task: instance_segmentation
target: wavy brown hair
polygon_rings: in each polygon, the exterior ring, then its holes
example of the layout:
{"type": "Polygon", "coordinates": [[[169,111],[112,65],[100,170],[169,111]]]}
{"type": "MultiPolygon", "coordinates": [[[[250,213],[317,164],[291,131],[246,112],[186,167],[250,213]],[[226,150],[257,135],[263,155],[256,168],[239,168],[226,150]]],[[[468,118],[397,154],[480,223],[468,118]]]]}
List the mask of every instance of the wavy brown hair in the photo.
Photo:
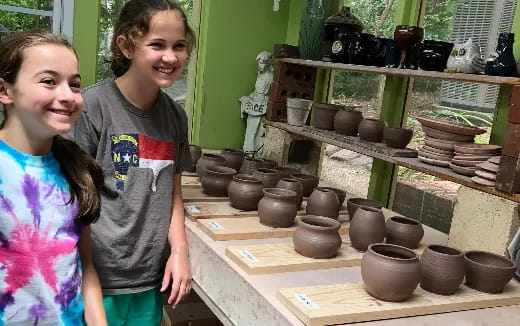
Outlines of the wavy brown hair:
{"type": "MultiPolygon", "coordinates": [[[[93,157],[82,150],[75,143],[60,136],[54,136],[52,147],[53,155],[59,163],[70,187],[71,197],[69,203],[78,200],[78,212],[76,218],[85,225],[95,221],[99,217],[101,204],[100,192],[104,187],[103,174],[101,169],[93,157]]],[[[69,49],[75,54],[74,50],[67,40],[44,31],[28,31],[11,34],[0,40],[0,78],[10,84],[15,84],[23,61],[25,50],[33,46],[48,45],[64,46],[69,49]]],[[[7,110],[4,110],[4,123],[8,119],[7,110]]]]}
{"type": "Polygon", "coordinates": [[[111,60],[111,69],[116,77],[122,76],[130,67],[131,60],[125,57],[117,44],[117,37],[124,36],[127,41],[127,46],[131,49],[135,48],[137,38],[146,35],[149,31],[151,19],[156,13],[167,10],[175,10],[180,12],[184,23],[188,53],[191,53],[195,46],[196,41],[196,37],[194,32],[188,23],[186,15],[182,8],[178,3],[167,0],[130,0],[122,8],[115,26],[111,46],[112,57],[111,60]]]}

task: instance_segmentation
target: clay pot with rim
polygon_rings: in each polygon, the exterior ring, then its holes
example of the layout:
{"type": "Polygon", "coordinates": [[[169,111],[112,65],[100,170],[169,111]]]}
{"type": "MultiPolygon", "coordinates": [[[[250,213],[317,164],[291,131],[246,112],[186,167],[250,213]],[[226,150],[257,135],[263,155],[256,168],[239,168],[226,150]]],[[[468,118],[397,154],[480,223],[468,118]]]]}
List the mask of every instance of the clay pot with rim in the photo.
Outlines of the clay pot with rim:
{"type": "Polygon", "coordinates": [[[308,215],[300,218],[297,222],[297,227],[293,234],[293,242],[295,251],[304,256],[317,259],[324,259],[333,257],[337,255],[338,250],[341,246],[342,242],[339,232],[341,224],[336,220],[321,216],[316,216],[308,215]]]}
{"type": "Polygon", "coordinates": [[[209,196],[215,196],[220,197],[227,196],[227,190],[230,183],[233,177],[236,174],[236,170],[228,167],[222,166],[209,166],[204,169],[204,173],[200,181],[201,183],[203,193],[209,196]]]}
{"type": "Polygon", "coordinates": [[[385,127],[383,133],[383,137],[384,143],[386,143],[388,147],[399,149],[404,149],[408,145],[411,140],[414,132],[410,129],[405,128],[401,128],[385,127]]]}
{"type": "Polygon", "coordinates": [[[264,188],[263,192],[264,196],[258,204],[258,214],[260,223],[267,226],[278,228],[286,228],[293,225],[297,213],[296,200],[296,193],[290,190],[278,188],[264,188]]]}
{"type": "Polygon", "coordinates": [[[304,99],[296,98],[287,98],[287,122],[289,125],[298,126],[300,127],[304,125],[306,121],[312,105],[313,101],[304,99]]]}
{"type": "Polygon", "coordinates": [[[260,167],[264,168],[273,169],[277,167],[278,165],[278,163],[276,161],[268,159],[262,158],[257,158],[262,161],[262,166],[260,167]]]}
{"type": "Polygon", "coordinates": [[[260,168],[256,170],[255,171],[253,175],[261,180],[264,186],[264,188],[274,188],[279,180],[280,178],[278,171],[277,171],[273,169],[264,168],[260,168]]]}
{"type": "Polygon", "coordinates": [[[245,157],[245,153],[241,150],[240,149],[224,148],[226,149],[222,149],[220,155],[225,158],[226,162],[226,166],[227,166],[236,170],[236,171],[240,171],[239,170],[245,157]]]}
{"type": "Polygon", "coordinates": [[[457,292],[464,278],[465,270],[465,262],[463,253],[457,249],[447,246],[434,244],[428,246],[423,252],[420,259],[421,265],[421,277],[420,286],[425,290],[436,294],[445,295],[451,295],[457,292]]]}
{"type": "Polygon", "coordinates": [[[372,207],[380,209],[382,208],[382,205],[378,202],[377,201],[363,198],[356,197],[352,197],[347,200],[347,211],[349,215],[349,220],[353,220],[352,219],[355,213],[358,208],[363,206],[366,207],[372,207]]]}
{"type": "Polygon", "coordinates": [[[314,215],[328,217],[334,219],[338,219],[339,215],[340,206],[338,198],[336,194],[333,190],[316,187],[309,197],[307,201],[306,210],[306,215],[314,215]]]}
{"type": "Polygon", "coordinates": [[[361,112],[348,107],[345,109],[341,109],[337,111],[334,117],[333,125],[336,132],[343,135],[352,136],[356,136],[358,133],[358,128],[360,123],[363,119],[363,116],[361,112]]]}
{"type": "Polygon", "coordinates": [[[414,219],[409,218],[401,216],[393,216],[388,219],[386,223],[386,242],[389,243],[403,246],[408,248],[413,249],[417,248],[419,243],[422,239],[424,235],[424,231],[423,227],[421,223],[414,219]]]}
{"type": "Polygon", "coordinates": [[[327,130],[334,130],[334,117],[337,111],[343,107],[342,105],[331,104],[323,103],[314,103],[312,107],[313,117],[312,115],[311,125],[317,128],[327,130]]]}
{"type": "Polygon", "coordinates": [[[349,235],[352,247],[360,251],[366,251],[370,244],[383,242],[385,237],[385,221],[384,216],[381,210],[376,208],[362,206],[357,209],[351,222],[350,221],[349,235]]]}
{"type": "Polygon", "coordinates": [[[296,204],[298,211],[299,209],[300,211],[303,200],[303,188],[300,182],[300,181],[297,180],[293,178],[282,178],[277,182],[276,187],[277,188],[285,189],[293,191],[297,194],[296,199],[296,204]]]}
{"type": "Polygon", "coordinates": [[[259,159],[255,158],[251,158],[245,157],[239,170],[240,175],[241,174],[248,174],[253,175],[255,170],[262,167],[263,162],[259,159]]]}
{"type": "Polygon", "coordinates": [[[317,186],[318,186],[319,182],[319,178],[315,176],[301,173],[291,174],[291,178],[298,180],[302,184],[304,197],[308,197],[317,186]]]}
{"type": "Polygon", "coordinates": [[[335,192],[338,198],[338,199],[340,206],[340,210],[343,205],[346,198],[346,191],[342,190],[338,188],[330,187],[321,187],[319,188],[331,190],[335,192]]]}
{"type": "Polygon", "coordinates": [[[503,256],[483,251],[468,251],[464,254],[465,260],[465,270],[466,286],[467,286],[476,290],[489,293],[501,293],[507,284],[515,274],[516,267],[513,261],[503,256]]]}
{"type": "Polygon", "coordinates": [[[365,118],[360,122],[359,127],[359,139],[370,142],[382,142],[384,129],[386,125],[385,121],[379,119],[375,119],[365,118]]]}
{"type": "Polygon", "coordinates": [[[202,150],[200,146],[196,145],[190,144],[190,148],[189,146],[190,151],[190,155],[192,160],[192,164],[188,172],[196,172],[196,165],[199,159],[202,154],[202,150]]]}
{"type": "Polygon", "coordinates": [[[211,166],[225,166],[225,158],[219,155],[208,153],[203,153],[199,159],[196,165],[196,172],[200,180],[203,177],[204,173],[204,169],[211,166]]]}
{"type": "Polygon", "coordinates": [[[280,178],[288,178],[293,174],[300,173],[300,171],[299,170],[294,168],[281,166],[282,167],[275,167],[274,169],[279,172],[280,178]]]}
{"type": "Polygon", "coordinates": [[[372,296],[383,301],[396,302],[404,301],[412,295],[420,281],[421,275],[421,268],[419,258],[415,252],[407,248],[398,245],[377,243],[369,246],[367,251],[363,256],[361,263],[361,274],[367,292],[372,296]]]}
{"type": "Polygon", "coordinates": [[[228,194],[231,206],[238,209],[246,211],[257,210],[259,201],[263,198],[263,185],[261,180],[251,175],[245,174],[235,174],[233,177],[228,187],[228,194]]]}

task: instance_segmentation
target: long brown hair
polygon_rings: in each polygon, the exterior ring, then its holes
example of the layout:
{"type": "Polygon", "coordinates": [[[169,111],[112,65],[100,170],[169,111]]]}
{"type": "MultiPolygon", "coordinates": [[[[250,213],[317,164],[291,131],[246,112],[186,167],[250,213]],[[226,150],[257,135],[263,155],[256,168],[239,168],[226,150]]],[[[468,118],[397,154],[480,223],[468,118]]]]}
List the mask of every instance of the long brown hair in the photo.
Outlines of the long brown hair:
{"type": "Polygon", "coordinates": [[[118,36],[123,36],[127,39],[127,44],[132,50],[135,46],[137,37],[141,37],[145,35],[149,32],[150,23],[154,15],[160,11],[171,10],[177,10],[181,15],[184,23],[188,53],[191,53],[195,46],[196,38],[195,34],[188,23],[186,15],[181,6],[175,2],[167,0],[130,0],[122,8],[115,26],[111,46],[112,57],[111,62],[111,69],[116,77],[122,76],[130,67],[131,60],[125,57],[117,44],[117,40],[118,36]]]}
{"type": "MultiPolygon", "coordinates": [[[[76,218],[84,224],[88,224],[95,221],[99,217],[101,204],[100,192],[104,187],[103,174],[101,169],[93,157],[82,150],[75,143],[60,136],[55,136],[53,140],[52,149],[53,154],[59,163],[63,173],[68,181],[71,194],[70,202],[77,200],[79,208],[76,218]]],[[[0,40],[0,78],[4,79],[6,83],[15,84],[24,59],[24,54],[25,50],[34,46],[45,45],[54,45],[63,46],[69,49],[75,54],[74,50],[68,41],[61,37],[56,36],[44,31],[29,31],[11,34],[0,40]]],[[[7,111],[4,109],[4,123],[8,118],[7,111]]]]}

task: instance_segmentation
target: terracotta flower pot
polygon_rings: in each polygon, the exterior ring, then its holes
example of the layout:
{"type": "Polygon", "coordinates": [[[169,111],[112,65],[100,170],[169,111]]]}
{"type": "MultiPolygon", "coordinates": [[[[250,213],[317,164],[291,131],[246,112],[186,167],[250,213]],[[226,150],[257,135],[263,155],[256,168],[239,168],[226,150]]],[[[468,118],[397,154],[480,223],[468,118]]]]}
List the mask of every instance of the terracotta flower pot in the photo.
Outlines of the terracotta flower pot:
{"type": "Polygon", "coordinates": [[[408,144],[411,140],[414,132],[410,129],[403,128],[399,128],[385,127],[383,133],[383,139],[387,146],[392,148],[401,149],[405,149],[408,144]]]}
{"type": "Polygon", "coordinates": [[[505,257],[488,252],[480,251],[469,251],[464,254],[466,274],[465,274],[467,286],[479,291],[491,293],[501,293],[504,288],[514,275],[516,270],[516,267],[513,261],[505,257]]]}
{"type": "Polygon", "coordinates": [[[376,119],[363,119],[359,125],[359,135],[360,139],[365,141],[372,142],[381,142],[383,139],[383,134],[386,123],[382,120],[376,119]]]}
{"type": "Polygon", "coordinates": [[[228,194],[231,206],[238,209],[246,211],[257,210],[259,201],[263,198],[263,185],[261,180],[251,175],[245,174],[235,174],[233,177],[228,187],[228,194]]]}
{"type": "Polygon", "coordinates": [[[334,129],[337,133],[349,136],[356,136],[358,133],[358,128],[360,123],[363,119],[362,112],[351,109],[346,109],[344,110],[338,110],[334,117],[333,126],[334,124],[334,129]]]}
{"type": "Polygon", "coordinates": [[[245,157],[245,153],[241,150],[237,149],[226,148],[222,150],[220,155],[225,158],[226,162],[226,166],[227,166],[236,170],[236,171],[240,171],[239,170],[245,157]]]}
{"type": "Polygon", "coordinates": [[[352,219],[355,213],[358,208],[363,206],[366,207],[372,207],[380,209],[382,208],[382,205],[378,202],[374,200],[371,200],[363,198],[354,197],[347,200],[347,209],[349,216],[349,220],[353,220],[352,219]]]}
{"type": "Polygon", "coordinates": [[[319,188],[331,190],[335,192],[338,198],[338,199],[340,206],[340,210],[343,205],[346,198],[346,192],[338,188],[330,187],[321,187],[319,188]]]}
{"type": "Polygon", "coordinates": [[[377,243],[369,246],[367,251],[363,256],[361,264],[361,273],[367,291],[371,296],[384,301],[396,302],[403,301],[410,297],[419,283],[421,275],[421,269],[419,259],[416,253],[407,248],[395,245],[377,243]]]}
{"type": "Polygon", "coordinates": [[[359,251],[366,251],[370,244],[383,242],[385,236],[385,220],[382,212],[380,209],[369,207],[359,207],[356,212],[350,224],[349,235],[352,246],[359,251]]]}
{"type": "Polygon", "coordinates": [[[232,178],[236,173],[236,170],[228,167],[220,166],[210,166],[205,168],[203,176],[200,181],[201,183],[203,193],[210,196],[227,196],[227,190],[232,178]]]}
{"type": "Polygon", "coordinates": [[[219,155],[207,153],[203,153],[205,154],[202,154],[198,161],[196,165],[196,172],[200,180],[203,177],[204,173],[204,169],[211,166],[225,166],[225,158],[219,155]]]}
{"type": "Polygon", "coordinates": [[[279,174],[276,170],[272,169],[264,168],[260,168],[256,170],[255,171],[253,175],[261,180],[264,186],[264,188],[275,188],[276,185],[280,178],[279,174]]]}
{"type": "Polygon", "coordinates": [[[459,288],[464,278],[465,270],[465,262],[463,253],[456,249],[447,246],[439,245],[429,245],[423,252],[420,259],[421,265],[421,278],[420,285],[424,290],[441,295],[450,295],[455,293],[459,288]]]}
{"type": "Polygon", "coordinates": [[[312,192],[318,185],[319,181],[319,178],[315,176],[307,174],[299,173],[295,174],[291,174],[291,178],[298,180],[302,184],[304,197],[308,197],[312,192]]]}
{"type": "Polygon", "coordinates": [[[295,126],[302,126],[305,124],[313,102],[312,101],[298,98],[287,98],[287,124],[295,126]]]}
{"type": "Polygon", "coordinates": [[[245,157],[240,168],[239,173],[242,174],[248,174],[253,175],[255,170],[262,167],[262,160],[254,158],[251,158],[245,157]]]}
{"type": "Polygon", "coordinates": [[[334,117],[336,112],[340,109],[344,107],[340,105],[321,103],[314,103],[312,107],[313,117],[312,122],[311,120],[311,125],[317,128],[327,130],[334,130],[334,117]]]}
{"type": "Polygon", "coordinates": [[[258,205],[258,214],[260,223],[267,226],[279,228],[286,228],[293,225],[297,213],[296,200],[296,193],[290,190],[277,188],[266,188],[263,190],[264,196],[260,201],[258,205]]]}
{"type": "Polygon", "coordinates": [[[419,243],[424,235],[424,231],[421,223],[413,219],[400,216],[393,216],[388,219],[386,223],[386,242],[389,243],[403,246],[408,248],[413,249],[417,248],[419,243]]]}
{"type": "Polygon", "coordinates": [[[334,219],[338,219],[340,207],[338,198],[335,192],[329,189],[324,189],[319,187],[314,189],[307,201],[306,212],[309,215],[314,215],[328,217],[334,219]]]}
{"type": "Polygon", "coordinates": [[[303,188],[301,184],[298,180],[291,178],[282,178],[277,182],[276,187],[277,188],[285,189],[293,191],[297,194],[296,199],[296,205],[298,210],[301,209],[301,205],[303,200],[303,188]]]}
{"type": "Polygon", "coordinates": [[[190,154],[192,161],[192,165],[189,170],[188,172],[196,172],[196,165],[199,159],[202,154],[202,151],[200,147],[196,145],[190,144],[190,154]]]}
{"type": "Polygon", "coordinates": [[[296,252],[304,256],[312,258],[321,259],[330,258],[335,256],[341,246],[342,241],[339,233],[340,223],[336,220],[325,217],[308,215],[303,217],[297,221],[297,227],[293,234],[293,242],[296,252]]]}

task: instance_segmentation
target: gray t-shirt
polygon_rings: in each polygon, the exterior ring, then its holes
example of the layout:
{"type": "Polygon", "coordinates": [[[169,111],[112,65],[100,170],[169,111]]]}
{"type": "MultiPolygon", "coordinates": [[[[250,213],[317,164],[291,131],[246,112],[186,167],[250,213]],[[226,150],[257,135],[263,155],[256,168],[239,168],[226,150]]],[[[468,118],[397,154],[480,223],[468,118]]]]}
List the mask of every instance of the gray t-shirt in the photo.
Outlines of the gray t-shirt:
{"type": "Polygon", "coordinates": [[[101,282],[104,294],[115,294],[136,293],[148,290],[160,284],[169,252],[168,235],[172,206],[173,177],[191,166],[191,160],[187,135],[187,117],[182,108],[161,91],[153,108],[146,110],[139,109],[126,100],[113,80],[106,80],[85,89],[83,93],[84,109],[74,127],[68,136],[98,160],[104,172],[105,182],[109,190],[102,195],[101,217],[92,227],[93,249],[94,263],[101,282]]]}

